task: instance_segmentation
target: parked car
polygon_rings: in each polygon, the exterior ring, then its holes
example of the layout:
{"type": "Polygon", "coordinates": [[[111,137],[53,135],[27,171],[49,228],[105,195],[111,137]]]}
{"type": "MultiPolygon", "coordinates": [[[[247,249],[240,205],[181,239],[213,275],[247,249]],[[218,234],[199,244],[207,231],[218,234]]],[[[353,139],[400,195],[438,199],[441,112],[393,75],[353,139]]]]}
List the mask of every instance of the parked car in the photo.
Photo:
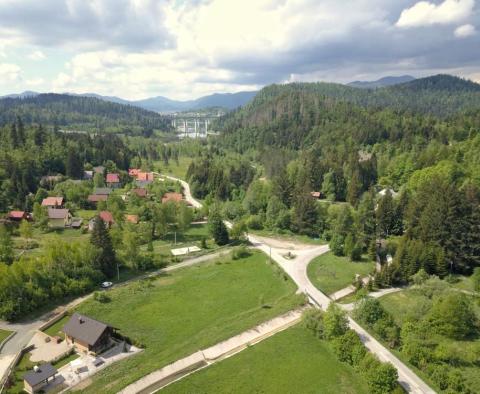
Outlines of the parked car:
{"type": "Polygon", "coordinates": [[[109,288],[114,285],[113,284],[113,283],[108,281],[104,282],[101,285],[102,288],[109,288]]]}

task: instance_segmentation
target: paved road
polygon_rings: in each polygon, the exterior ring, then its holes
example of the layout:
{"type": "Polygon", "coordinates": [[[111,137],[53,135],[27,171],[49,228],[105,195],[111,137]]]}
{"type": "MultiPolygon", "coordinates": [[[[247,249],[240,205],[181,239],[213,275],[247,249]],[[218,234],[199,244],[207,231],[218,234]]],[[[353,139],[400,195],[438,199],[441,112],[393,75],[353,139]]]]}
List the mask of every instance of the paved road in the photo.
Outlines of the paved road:
{"type": "MultiPolygon", "coordinates": [[[[273,240],[269,246],[267,237],[256,237],[248,234],[249,241],[258,249],[262,251],[276,261],[298,286],[300,291],[306,294],[312,302],[322,309],[326,309],[332,300],[316,288],[309,279],[307,273],[307,265],[316,257],[327,252],[329,249],[328,245],[316,246],[305,245],[301,250],[295,249],[296,258],[292,260],[284,257],[290,250],[274,247],[279,244],[273,240]]],[[[411,370],[358,324],[353,319],[349,318],[350,327],[358,333],[362,341],[369,350],[378,356],[380,360],[391,362],[397,369],[399,377],[399,382],[408,392],[418,394],[433,394],[436,392],[427,385],[411,370]]],[[[177,178],[169,177],[169,179],[176,180],[182,183],[185,193],[185,197],[193,206],[200,207],[202,205],[191,196],[190,189],[187,183],[177,178]]],[[[226,223],[228,227],[231,227],[231,223],[226,223]]]]}

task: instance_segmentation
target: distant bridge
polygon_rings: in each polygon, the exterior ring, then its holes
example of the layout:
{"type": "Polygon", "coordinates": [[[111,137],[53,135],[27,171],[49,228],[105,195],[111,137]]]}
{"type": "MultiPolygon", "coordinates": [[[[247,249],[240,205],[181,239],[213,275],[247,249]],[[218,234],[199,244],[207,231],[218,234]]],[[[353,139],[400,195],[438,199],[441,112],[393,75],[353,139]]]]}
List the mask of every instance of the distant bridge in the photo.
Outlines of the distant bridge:
{"type": "Polygon", "coordinates": [[[185,113],[183,114],[177,114],[173,115],[171,122],[172,126],[176,131],[179,134],[180,138],[190,137],[191,138],[206,138],[208,134],[214,134],[210,132],[210,125],[212,121],[222,115],[224,113],[219,113],[214,115],[210,114],[185,113]]]}

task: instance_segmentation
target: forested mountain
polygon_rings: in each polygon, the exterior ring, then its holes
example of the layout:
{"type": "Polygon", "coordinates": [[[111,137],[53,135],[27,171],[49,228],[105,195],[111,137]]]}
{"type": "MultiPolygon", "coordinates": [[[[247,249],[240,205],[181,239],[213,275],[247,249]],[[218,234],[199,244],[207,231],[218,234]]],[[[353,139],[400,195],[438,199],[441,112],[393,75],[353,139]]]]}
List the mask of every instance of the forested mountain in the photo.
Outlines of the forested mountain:
{"type": "Polygon", "coordinates": [[[235,127],[249,125],[257,125],[267,122],[279,122],[281,117],[283,124],[287,118],[297,125],[297,120],[302,122],[308,119],[309,125],[318,124],[322,116],[328,116],[325,109],[342,106],[354,109],[353,103],[359,110],[376,111],[386,108],[390,111],[431,115],[441,118],[450,117],[460,112],[474,110],[480,108],[480,85],[470,81],[447,75],[438,75],[392,86],[375,89],[363,89],[332,83],[295,83],[284,85],[270,85],[261,90],[252,101],[239,111],[226,117],[225,125],[235,123],[235,127]]]}
{"type": "Polygon", "coordinates": [[[415,80],[414,76],[406,75],[401,76],[390,76],[384,77],[374,81],[354,81],[347,84],[347,86],[362,88],[376,88],[388,86],[409,82],[415,80]]]}
{"type": "Polygon", "coordinates": [[[0,126],[14,122],[19,115],[25,124],[35,124],[54,125],[60,128],[64,127],[90,131],[113,131],[127,133],[141,133],[150,132],[154,129],[169,130],[171,120],[156,113],[132,106],[105,101],[97,98],[55,94],[42,94],[35,96],[29,96],[21,98],[4,98],[0,100],[0,126]]]}
{"type": "MultiPolygon", "coordinates": [[[[206,108],[219,107],[231,110],[243,106],[248,102],[256,95],[257,91],[244,91],[246,92],[228,93],[217,93],[210,95],[203,96],[197,99],[183,101],[170,99],[166,97],[159,96],[138,100],[128,100],[114,96],[105,96],[94,93],[86,93],[82,94],[72,93],[65,93],[60,96],[88,97],[95,98],[108,102],[133,106],[147,110],[162,113],[166,113],[197,110],[206,108]]],[[[32,98],[43,94],[31,91],[26,91],[19,94],[11,94],[0,97],[0,99],[13,98],[32,98]]]]}

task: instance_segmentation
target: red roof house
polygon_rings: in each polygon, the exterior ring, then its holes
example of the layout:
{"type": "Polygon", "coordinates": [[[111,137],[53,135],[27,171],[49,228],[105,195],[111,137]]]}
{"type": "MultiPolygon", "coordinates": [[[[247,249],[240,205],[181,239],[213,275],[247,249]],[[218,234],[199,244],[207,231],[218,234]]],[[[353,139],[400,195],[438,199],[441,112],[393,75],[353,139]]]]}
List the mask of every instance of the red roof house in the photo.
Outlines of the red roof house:
{"type": "Polygon", "coordinates": [[[137,176],[137,180],[142,181],[153,181],[154,179],[154,174],[151,172],[138,172],[137,176]]]}
{"type": "Polygon", "coordinates": [[[162,203],[170,202],[171,201],[175,202],[179,202],[183,200],[183,198],[182,194],[174,192],[168,192],[167,194],[166,192],[162,199],[162,203]]]}
{"type": "Polygon", "coordinates": [[[99,217],[103,220],[103,222],[109,226],[114,223],[113,214],[108,211],[102,211],[99,213],[99,217]]]}
{"type": "Polygon", "coordinates": [[[136,177],[137,177],[138,174],[141,170],[137,168],[132,168],[127,172],[129,172],[129,176],[136,177]]]}
{"type": "Polygon", "coordinates": [[[63,204],[63,197],[48,197],[44,199],[43,200],[41,205],[43,206],[50,207],[61,207],[63,204]]]}
{"type": "Polygon", "coordinates": [[[115,173],[108,173],[106,176],[106,182],[109,183],[119,183],[120,181],[119,174],[115,173]]]}
{"type": "Polygon", "coordinates": [[[12,221],[16,221],[27,220],[29,219],[29,215],[27,212],[23,211],[10,211],[8,215],[8,219],[10,219],[12,221]]]}

